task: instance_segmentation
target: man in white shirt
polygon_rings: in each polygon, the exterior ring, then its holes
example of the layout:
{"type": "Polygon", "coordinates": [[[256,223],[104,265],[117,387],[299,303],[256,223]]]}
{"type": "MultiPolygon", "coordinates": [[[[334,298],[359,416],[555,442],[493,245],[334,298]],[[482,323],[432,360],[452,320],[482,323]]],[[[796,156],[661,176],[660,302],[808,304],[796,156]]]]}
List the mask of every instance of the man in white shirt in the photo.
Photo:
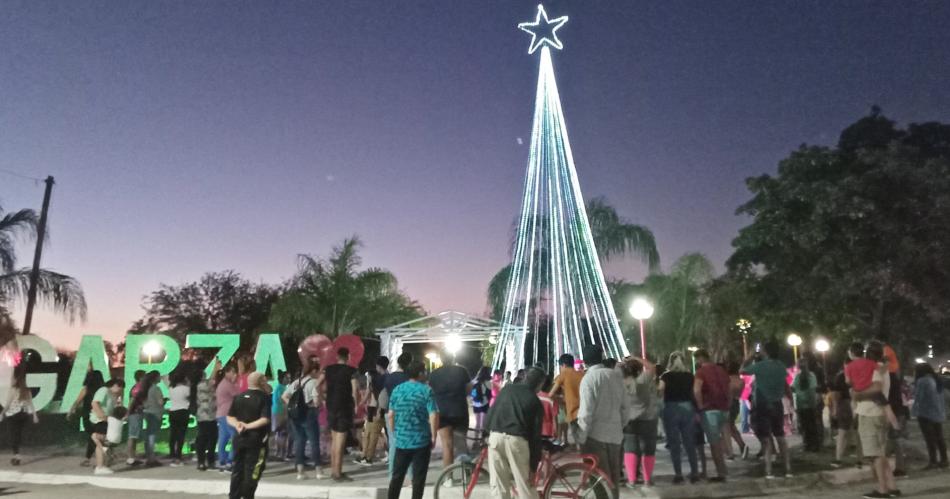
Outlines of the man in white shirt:
{"type": "Polygon", "coordinates": [[[617,485],[621,476],[623,429],[627,412],[627,404],[622,375],[619,370],[608,368],[603,365],[603,354],[600,347],[592,345],[584,349],[584,361],[589,367],[580,385],[580,405],[578,413],[579,438],[583,452],[596,455],[600,466],[610,477],[615,487],[614,496],[618,493],[617,485]]]}

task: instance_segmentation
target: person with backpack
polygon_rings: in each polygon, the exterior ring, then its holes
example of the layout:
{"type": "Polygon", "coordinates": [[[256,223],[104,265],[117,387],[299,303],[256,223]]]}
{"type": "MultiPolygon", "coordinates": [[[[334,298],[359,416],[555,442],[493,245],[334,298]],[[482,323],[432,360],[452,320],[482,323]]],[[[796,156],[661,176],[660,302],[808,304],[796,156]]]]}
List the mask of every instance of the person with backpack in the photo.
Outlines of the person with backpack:
{"type": "Polygon", "coordinates": [[[485,426],[485,421],[491,402],[492,397],[491,374],[488,366],[482,366],[472,381],[472,388],[471,393],[473,413],[475,414],[475,426],[476,434],[480,435],[485,426]]]}
{"type": "Polygon", "coordinates": [[[300,377],[289,384],[284,392],[282,399],[286,405],[287,415],[294,431],[294,446],[295,464],[298,480],[302,480],[306,477],[304,472],[306,461],[305,451],[307,441],[311,443],[311,452],[316,470],[315,475],[316,479],[323,479],[319,438],[318,409],[320,403],[318,378],[320,374],[320,366],[316,359],[310,359],[310,363],[300,377]]]}
{"type": "Polygon", "coordinates": [[[384,416],[379,408],[379,398],[385,386],[385,379],[388,374],[388,369],[390,362],[389,357],[381,356],[377,359],[375,371],[367,371],[369,391],[367,389],[367,407],[366,420],[364,428],[362,457],[353,462],[364,467],[372,465],[376,455],[378,440],[384,425],[384,416]]]}

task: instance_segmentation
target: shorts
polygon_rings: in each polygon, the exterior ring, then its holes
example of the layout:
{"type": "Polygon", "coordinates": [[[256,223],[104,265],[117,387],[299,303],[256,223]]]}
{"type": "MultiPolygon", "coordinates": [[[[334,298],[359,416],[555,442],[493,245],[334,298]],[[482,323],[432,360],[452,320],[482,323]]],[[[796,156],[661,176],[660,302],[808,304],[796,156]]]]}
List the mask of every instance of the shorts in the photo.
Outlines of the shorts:
{"type": "Polygon", "coordinates": [[[700,415],[701,425],[707,439],[710,444],[717,444],[721,439],[723,426],[727,420],[728,414],[726,411],[718,410],[705,410],[700,415]]]}
{"type": "Polygon", "coordinates": [[[854,428],[854,417],[851,405],[849,400],[839,402],[837,406],[836,415],[831,421],[831,428],[837,430],[850,430],[854,428]]]}
{"type": "Polygon", "coordinates": [[[354,416],[352,411],[345,410],[328,411],[327,420],[328,425],[332,432],[347,433],[354,427],[354,416]]]}
{"type": "Polygon", "coordinates": [[[144,414],[140,412],[138,413],[130,413],[127,418],[128,434],[128,438],[137,440],[140,439],[143,425],[144,414]]]}
{"type": "Polygon", "coordinates": [[[754,403],[751,412],[750,420],[753,431],[757,438],[761,440],[771,437],[784,438],[784,406],[782,401],[772,401],[774,402],[754,403]]]}
{"type": "Polygon", "coordinates": [[[440,416],[439,421],[439,429],[447,427],[451,427],[455,430],[459,430],[463,431],[467,430],[468,426],[468,417],[458,417],[440,416]]]}
{"type": "Polygon", "coordinates": [[[473,412],[476,414],[487,413],[489,409],[489,408],[488,404],[486,404],[481,406],[477,406],[473,405],[473,412]]]}
{"type": "Polygon", "coordinates": [[[885,416],[859,416],[858,417],[859,424],[858,431],[862,452],[865,457],[880,457],[885,455],[888,438],[888,430],[889,426],[885,416]]]}
{"type": "Polygon", "coordinates": [[[106,435],[108,431],[108,426],[107,422],[101,422],[97,423],[93,423],[91,426],[91,433],[96,434],[106,435]]]}

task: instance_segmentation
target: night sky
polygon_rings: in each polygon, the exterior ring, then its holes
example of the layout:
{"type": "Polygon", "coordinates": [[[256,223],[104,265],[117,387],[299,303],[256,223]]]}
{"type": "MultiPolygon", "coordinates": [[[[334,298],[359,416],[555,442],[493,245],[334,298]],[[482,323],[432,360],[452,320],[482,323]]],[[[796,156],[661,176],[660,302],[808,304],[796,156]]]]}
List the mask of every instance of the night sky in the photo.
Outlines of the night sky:
{"type": "MultiPolygon", "coordinates": [[[[204,271],[236,269],[252,280],[277,283],[294,274],[296,253],[326,254],[332,245],[355,233],[365,241],[364,263],[393,270],[402,288],[432,312],[451,309],[483,314],[487,281],[507,261],[511,226],[519,208],[537,74],[537,57],[526,54],[530,37],[515,25],[535,18],[536,1],[123,1],[6,1],[0,3],[0,169],[56,179],[51,211],[51,240],[43,265],[80,278],[88,296],[89,322],[73,327],[43,312],[33,330],[62,346],[75,346],[81,332],[119,338],[140,314],[141,297],[159,285],[197,279],[204,271]]],[[[665,267],[685,252],[702,251],[721,269],[738,228],[747,222],[733,213],[748,198],[744,178],[775,171],[777,162],[802,143],[834,144],[841,129],[878,104],[897,122],[950,121],[950,2],[803,1],[797,2],[575,2],[546,2],[550,16],[571,16],[558,34],[565,46],[553,59],[584,196],[605,196],[628,220],[653,228],[665,267]]],[[[5,210],[40,206],[43,185],[0,172],[0,204],[5,210]]],[[[644,266],[633,260],[609,263],[607,276],[639,279],[644,266]]],[[[23,244],[20,265],[30,264],[32,248],[23,244]]]]}

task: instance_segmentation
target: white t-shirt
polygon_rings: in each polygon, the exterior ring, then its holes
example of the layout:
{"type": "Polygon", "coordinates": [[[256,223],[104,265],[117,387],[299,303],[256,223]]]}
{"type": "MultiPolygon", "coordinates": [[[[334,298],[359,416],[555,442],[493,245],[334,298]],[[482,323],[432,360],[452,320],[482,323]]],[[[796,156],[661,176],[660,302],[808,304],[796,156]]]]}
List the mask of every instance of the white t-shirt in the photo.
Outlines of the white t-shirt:
{"type": "Polygon", "coordinates": [[[180,384],[169,389],[169,394],[170,404],[169,411],[186,410],[190,407],[190,387],[184,384],[180,384]]]}
{"type": "Polygon", "coordinates": [[[299,387],[303,386],[304,392],[304,400],[308,405],[315,406],[314,401],[319,399],[317,390],[318,388],[316,380],[308,376],[304,377],[304,378],[295,380],[287,386],[286,392],[291,394],[290,396],[299,389],[299,387]]]}
{"type": "Polygon", "coordinates": [[[107,425],[106,440],[111,444],[117,444],[121,443],[122,439],[123,421],[112,416],[107,417],[107,425]]]}
{"type": "MultiPolygon", "coordinates": [[[[93,402],[98,402],[102,410],[106,416],[108,418],[115,406],[115,397],[110,393],[109,388],[103,386],[96,391],[93,397],[93,402]]],[[[90,411],[89,419],[91,423],[96,424],[102,422],[97,415],[95,409],[90,411]]]]}
{"type": "MultiPolygon", "coordinates": [[[[868,417],[879,417],[884,416],[884,406],[879,405],[873,401],[867,400],[863,400],[856,403],[855,410],[856,415],[868,417]]],[[[873,374],[872,379],[872,383],[877,382],[881,383],[882,392],[886,397],[889,392],[890,382],[890,378],[886,373],[882,374],[880,369],[876,369],[873,374]]]]}

